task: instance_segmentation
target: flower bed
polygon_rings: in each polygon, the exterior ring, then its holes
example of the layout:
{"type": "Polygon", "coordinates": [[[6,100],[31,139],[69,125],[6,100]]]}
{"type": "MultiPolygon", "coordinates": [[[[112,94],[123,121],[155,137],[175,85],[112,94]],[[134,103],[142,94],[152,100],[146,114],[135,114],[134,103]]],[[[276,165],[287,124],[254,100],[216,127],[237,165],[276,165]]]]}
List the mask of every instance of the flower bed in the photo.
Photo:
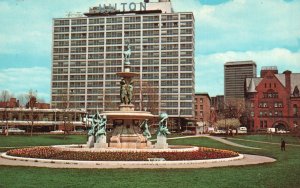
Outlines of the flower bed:
{"type": "Polygon", "coordinates": [[[32,148],[15,149],[7,152],[7,156],[8,155],[19,157],[34,158],[50,159],[69,160],[92,161],[146,161],[150,158],[163,158],[168,161],[187,160],[195,160],[214,159],[235,157],[239,155],[237,152],[226,150],[215,149],[211,148],[199,147],[199,151],[185,152],[103,152],[81,151],[70,151],[62,150],[58,148],[50,147],[34,147],[32,148]]]}

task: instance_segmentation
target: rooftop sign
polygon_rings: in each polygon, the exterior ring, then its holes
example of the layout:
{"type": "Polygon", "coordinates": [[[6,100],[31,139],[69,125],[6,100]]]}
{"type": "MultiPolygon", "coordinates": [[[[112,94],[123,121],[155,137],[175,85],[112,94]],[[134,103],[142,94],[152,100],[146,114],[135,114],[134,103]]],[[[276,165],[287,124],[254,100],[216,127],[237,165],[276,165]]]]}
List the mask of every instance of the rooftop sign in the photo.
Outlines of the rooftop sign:
{"type": "Polygon", "coordinates": [[[145,11],[146,9],[146,3],[142,2],[140,3],[136,3],[132,2],[130,3],[120,3],[120,5],[119,7],[117,3],[113,4],[107,4],[109,5],[103,4],[104,5],[99,4],[99,12],[102,13],[108,13],[121,12],[125,12],[126,10],[133,11],[145,11]],[[121,8],[121,10],[119,9],[117,8],[121,8]]]}

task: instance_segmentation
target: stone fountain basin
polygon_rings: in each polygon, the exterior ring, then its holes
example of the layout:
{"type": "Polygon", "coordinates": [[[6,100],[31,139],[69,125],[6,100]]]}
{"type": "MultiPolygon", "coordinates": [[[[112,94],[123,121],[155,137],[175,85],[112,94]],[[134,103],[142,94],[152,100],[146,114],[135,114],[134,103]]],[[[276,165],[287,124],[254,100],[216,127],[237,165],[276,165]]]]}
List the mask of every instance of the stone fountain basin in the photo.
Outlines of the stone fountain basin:
{"type": "Polygon", "coordinates": [[[175,145],[168,146],[170,147],[166,149],[144,148],[142,149],[128,148],[114,148],[110,147],[106,148],[87,148],[86,145],[82,144],[83,145],[57,145],[51,146],[58,148],[69,151],[84,151],[103,152],[187,152],[198,151],[199,149],[199,147],[193,146],[175,145]]]}
{"type": "Polygon", "coordinates": [[[151,119],[155,116],[150,113],[151,112],[141,111],[108,111],[104,112],[100,115],[105,115],[110,119],[127,119],[133,120],[131,119],[138,120],[151,119]]]}

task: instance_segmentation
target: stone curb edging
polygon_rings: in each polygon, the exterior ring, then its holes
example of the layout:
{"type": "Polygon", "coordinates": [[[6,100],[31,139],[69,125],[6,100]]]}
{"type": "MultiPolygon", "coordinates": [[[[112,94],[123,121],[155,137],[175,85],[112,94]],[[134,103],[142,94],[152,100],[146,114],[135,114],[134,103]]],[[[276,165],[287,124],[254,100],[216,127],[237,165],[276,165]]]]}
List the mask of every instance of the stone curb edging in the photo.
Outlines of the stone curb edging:
{"type": "Polygon", "coordinates": [[[81,151],[100,152],[189,152],[198,151],[199,149],[199,147],[195,146],[188,146],[180,148],[172,148],[172,146],[168,146],[171,148],[165,149],[157,149],[153,148],[145,149],[136,149],[112,148],[92,148],[82,147],[85,145],[54,145],[50,147],[53,147],[61,149],[68,151],[81,151]]]}
{"type": "Polygon", "coordinates": [[[91,165],[104,166],[107,168],[116,168],[117,166],[121,168],[132,168],[133,165],[139,165],[139,169],[142,166],[146,167],[149,166],[162,165],[166,168],[171,168],[175,165],[176,166],[196,164],[210,163],[225,162],[229,161],[240,160],[244,158],[244,154],[239,154],[239,156],[230,158],[213,159],[201,160],[178,161],[88,161],[66,160],[61,160],[47,159],[31,158],[27,158],[10,156],[5,153],[4,153],[0,155],[2,156],[0,157],[11,160],[16,160],[29,162],[50,163],[69,165],[91,165]]]}

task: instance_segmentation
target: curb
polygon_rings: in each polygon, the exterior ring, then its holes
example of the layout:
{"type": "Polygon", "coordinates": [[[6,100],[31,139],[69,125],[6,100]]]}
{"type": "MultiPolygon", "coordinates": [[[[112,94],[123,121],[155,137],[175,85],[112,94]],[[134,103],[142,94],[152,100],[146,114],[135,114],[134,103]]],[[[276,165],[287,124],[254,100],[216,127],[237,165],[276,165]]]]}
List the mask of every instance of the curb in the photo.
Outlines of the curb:
{"type": "Polygon", "coordinates": [[[27,158],[10,156],[5,153],[4,153],[0,156],[5,159],[21,161],[39,163],[63,164],[66,165],[96,165],[100,167],[105,165],[105,168],[114,168],[118,167],[123,168],[132,168],[134,164],[135,165],[140,166],[137,168],[142,168],[150,166],[158,166],[166,168],[172,168],[174,165],[179,167],[181,167],[179,166],[200,164],[209,163],[227,162],[229,161],[240,160],[244,158],[244,154],[239,154],[239,156],[230,158],[213,159],[201,160],[178,161],[87,161],[65,160],[44,159],[34,158],[27,158]]]}

